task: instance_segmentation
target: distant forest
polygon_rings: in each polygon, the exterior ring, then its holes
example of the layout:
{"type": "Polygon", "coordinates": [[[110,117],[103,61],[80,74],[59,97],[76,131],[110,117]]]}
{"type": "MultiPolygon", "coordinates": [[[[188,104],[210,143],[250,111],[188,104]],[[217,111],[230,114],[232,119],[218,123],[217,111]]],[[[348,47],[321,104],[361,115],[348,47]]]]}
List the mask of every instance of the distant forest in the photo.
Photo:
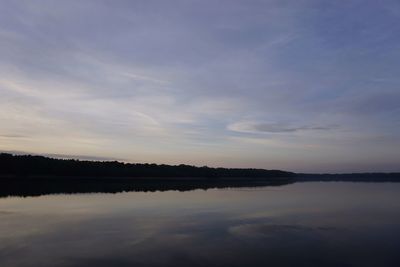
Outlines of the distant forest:
{"type": "Polygon", "coordinates": [[[69,193],[84,193],[95,192],[114,193],[128,191],[154,191],[177,190],[183,191],[196,189],[277,186],[285,185],[296,182],[325,181],[368,182],[400,182],[400,173],[364,173],[342,174],[302,174],[277,170],[197,167],[188,165],[140,164],[125,163],[114,161],[88,161],[68,159],[55,159],[42,156],[22,155],[16,155],[0,153],[0,197],[15,196],[36,196],[48,194],[69,193]]]}
{"type": "Polygon", "coordinates": [[[278,170],[252,169],[232,168],[221,168],[199,167],[187,165],[142,164],[134,163],[126,163],[115,161],[86,161],[70,159],[55,159],[42,156],[22,155],[14,155],[6,153],[0,153],[0,176],[25,177],[45,176],[64,177],[138,177],[142,178],[149,177],[192,177],[213,178],[222,177],[231,178],[235,177],[246,178],[253,178],[257,177],[264,178],[294,177],[295,173],[278,170]]]}

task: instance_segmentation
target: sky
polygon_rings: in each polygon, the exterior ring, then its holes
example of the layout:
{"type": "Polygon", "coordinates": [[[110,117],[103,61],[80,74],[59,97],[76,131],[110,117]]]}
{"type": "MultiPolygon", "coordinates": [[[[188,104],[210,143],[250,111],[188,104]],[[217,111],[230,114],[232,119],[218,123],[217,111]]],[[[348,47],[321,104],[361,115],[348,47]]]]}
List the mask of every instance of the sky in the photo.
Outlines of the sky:
{"type": "Polygon", "coordinates": [[[119,160],[127,162],[142,162],[278,169],[301,172],[345,172],[400,171],[400,1],[348,0],[344,1],[282,0],[249,1],[187,0],[155,1],[115,0],[70,0],[66,1],[40,0],[0,0],[0,151],[89,159],[119,160]]]}

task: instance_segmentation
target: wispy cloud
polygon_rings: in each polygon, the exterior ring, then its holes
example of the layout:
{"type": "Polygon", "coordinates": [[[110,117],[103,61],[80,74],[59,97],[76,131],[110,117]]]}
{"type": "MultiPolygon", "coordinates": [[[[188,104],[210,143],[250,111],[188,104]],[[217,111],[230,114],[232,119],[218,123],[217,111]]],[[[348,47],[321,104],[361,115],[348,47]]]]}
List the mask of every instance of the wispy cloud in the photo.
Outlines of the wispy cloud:
{"type": "Polygon", "coordinates": [[[269,123],[250,121],[241,121],[228,125],[228,129],[232,131],[247,133],[291,133],[303,131],[326,131],[330,130],[334,128],[333,126],[311,126],[307,125],[297,126],[292,125],[283,123],[269,123]]]}
{"type": "Polygon", "coordinates": [[[27,137],[26,135],[12,134],[0,134],[0,138],[22,138],[27,137]]]}
{"type": "Polygon", "coordinates": [[[261,159],[280,158],[275,167],[290,169],[299,156],[309,155],[309,165],[329,166],[330,161],[347,159],[357,166],[374,164],[363,156],[369,151],[378,151],[381,158],[391,162],[400,156],[394,145],[400,142],[399,105],[399,81],[400,44],[398,14],[399,4],[390,0],[383,4],[360,5],[356,2],[320,4],[314,1],[261,1],[249,3],[242,1],[175,1],[161,2],[116,1],[111,4],[103,1],[40,1],[40,5],[26,1],[6,1],[2,2],[0,14],[0,149],[28,151],[40,153],[104,156],[142,161],[151,161],[175,163],[184,162],[226,165],[245,162],[249,166],[265,167],[261,159]],[[387,141],[377,144],[371,136],[381,136],[387,141]],[[253,144],[263,144],[275,148],[271,150],[253,144]],[[306,153],[312,147],[313,153],[306,153]]]}

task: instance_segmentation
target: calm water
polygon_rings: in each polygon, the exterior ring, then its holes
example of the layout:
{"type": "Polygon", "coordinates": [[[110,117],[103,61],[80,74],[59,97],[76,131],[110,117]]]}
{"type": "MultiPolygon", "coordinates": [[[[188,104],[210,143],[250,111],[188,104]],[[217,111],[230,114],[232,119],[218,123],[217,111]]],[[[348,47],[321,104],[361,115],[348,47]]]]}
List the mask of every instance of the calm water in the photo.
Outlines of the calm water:
{"type": "Polygon", "coordinates": [[[51,195],[36,197],[12,197],[0,199],[0,267],[25,266],[209,266],[400,266],[400,183],[332,183],[299,183],[277,187],[260,187],[256,188],[199,190],[184,192],[171,191],[163,192],[133,192],[113,194],[101,194],[51,195]]]}

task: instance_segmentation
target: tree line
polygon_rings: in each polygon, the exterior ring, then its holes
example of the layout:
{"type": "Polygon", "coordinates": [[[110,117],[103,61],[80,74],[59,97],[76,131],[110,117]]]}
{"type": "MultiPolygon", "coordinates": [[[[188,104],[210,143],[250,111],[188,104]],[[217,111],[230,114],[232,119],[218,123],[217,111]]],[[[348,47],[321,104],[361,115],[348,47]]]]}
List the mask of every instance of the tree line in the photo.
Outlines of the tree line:
{"type": "Polygon", "coordinates": [[[16,155],[5,153],[0,153],[0,175],[5,176],[18,176],[22,177],[37,176],[53,176],[76,177],[205,177],[209,178],[226,177],[259,177],[268,178],[291,177],[295,175],[294,173],[278,170],[253,169],[239,168],[213,168],[205,166],[199,167],[184,164],[178,165],[152,164],[126,163],[115,161],[87,161],[71,159],[58,159],[41,156],[27,155],[16,155]]]}

